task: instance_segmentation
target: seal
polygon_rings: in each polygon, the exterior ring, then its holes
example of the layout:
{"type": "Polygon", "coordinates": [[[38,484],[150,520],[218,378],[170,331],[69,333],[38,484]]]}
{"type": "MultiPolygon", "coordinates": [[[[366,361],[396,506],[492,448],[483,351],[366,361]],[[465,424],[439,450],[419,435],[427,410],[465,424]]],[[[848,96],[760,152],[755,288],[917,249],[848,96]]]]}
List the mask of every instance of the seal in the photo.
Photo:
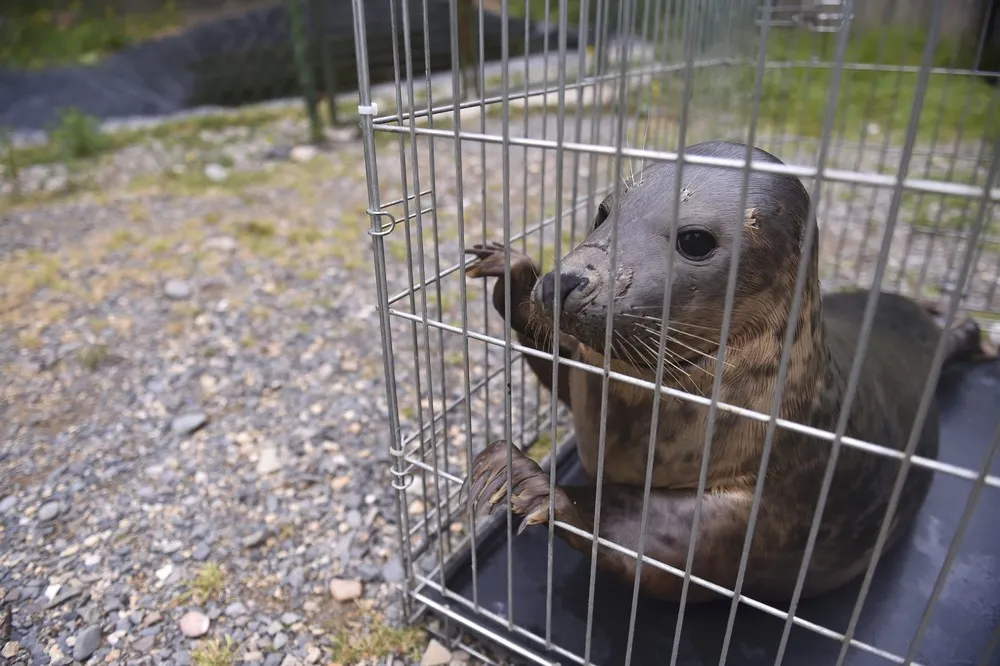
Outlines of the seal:
{"type": "MultiPolygon", "coordinates": [[[[672,217],[678,170],[672,162],[646,167],[639,182],[603,200],[583,242],[561,259],[559,356],[602,368],[607,353],[614,371],[655,383],[660,333],[666,327],[664,386],[706,397],[712,395],[734,237],[743,236],[719,400],[769,414],[788,325],[796,327],[778,417],[817,428],[835,431],[859,337],[868,291],[859,289],[821,294],[818,273],[818,234],[814,233],[799,315],[790,321],[796,277],[807,225],[816,225],[807,191],[795,176],[755,171],[748,178],[746,206],[740,209],[743,171],[711,165],[684,165],[677,218],[672,217]],[[669,317],[661,320],[669,254],[674,253],[669,317]],[[616,274],[610,275],[611,224],[618,224],[616,274]],[[611,291],[612,345],[605,349],[605,329],[611,291]]],[[[599,536],[637,552],[647,463],[652,465],[644,554],[684,571],[692,532],[709,409],[692,401],[662,394],[652,459],[648,460],[654,392],[611,378],[609,385],[599,536]]],[[[946,363],[996,356],[980,344],[980,327],[967,315],[946,331],[940,326],[940,310],[899,295],[881,292],[845,435],[899,450],[905,449],[940,335],[946,335],[946,363]]],[[[557,398],[571,409],[579,457],[588,482],[582,486],[559,485],[551,495],[549,474],[505,439],[492,442],[473,461],[465,487],[473,514],[490,515],[506,503],[508,449],[511,456],[511,510],[523,518],[519,530],[547,523],[550,503],[556,519],[591,534],[594,528],[603,375],[559,363],[557,398]]],[[[793,594],[831,449],[830,442],[779,426],[775,431],[742,590],[760,600],[784,601],[793,594]]],[[[736,584],[768,424],[721,409],[716,412],[691,574],[729,589],[736,584]]],[[[866,570],[902,461],[844,445],[840,449],[802,593],[805,599],[837,589],[866,570]]],[[[465,267],[469,278],[495,278],[492,305],[505,316],[504,254],[510,255],[510,326],[522,345],[550,353],[556,294],[555,272],[544,275],[531,258],[493,242],[468,249],[477,258],[465,267]]],[[[910,466],[891,525],[886,550],[899,541],[922,506],[933,476],[929,469],[910,466]]],[[[640,589],[647,596],[678,601],[683,578],[647,563],[641,568],[640,589]]],[[[635,576],[635,558],[600,545],[597,566],[631,584],[635,576]]],[[[936,459],[939,445],[938,413],[932,402],[916,446],[917,455],[936,459]]],[[[685,149],[689,155],[744,159],[748,146],[729,142],[706,142],[685,149]]],[[[552,392],[552,363],[546,359],[524,355],[543,385],[552,392]]],[[[593,541],[557,526],[556,534],[589,556],[593,541]]],[[[687,596],[693,603],[721,598],[709,588],[694,583],[687,596]]],[[[753,160],[781,164],[779,158],[755,147],[753,160]]]]}

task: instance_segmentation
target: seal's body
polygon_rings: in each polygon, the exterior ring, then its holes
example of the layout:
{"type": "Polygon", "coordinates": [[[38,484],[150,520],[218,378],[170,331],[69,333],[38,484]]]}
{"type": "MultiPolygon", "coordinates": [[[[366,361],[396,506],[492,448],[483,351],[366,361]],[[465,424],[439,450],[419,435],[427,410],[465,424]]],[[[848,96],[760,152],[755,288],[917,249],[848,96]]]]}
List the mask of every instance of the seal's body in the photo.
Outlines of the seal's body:
{"type": "MultiPolygon", "coordinates": [[[[715,373],[734,235],[742,233],[742,246],[719,400],[768,414],[777,382],[804,235],[810,219],[808,194],[795,176],[751,172],[745,208],[739,208],[743,173],[737,169],[687,164],[683,169],[678,217],[673,219],[677,165],[660,163],[643,171],[641,183],[603,201],[587,239],[562,259],[558,290],[554,272],[541,277],[532,259],[511,250],[511,325],[522,345],[550,351],[556,299],[560,300],[560,355],[601,368],[608,353],[614,371],[654,382],[661,327],[668,327],[663,384],[691,393],[710,397],[715,373]],[[668,321],[661,319],[670,252],[675,254],[668,321]],[[616,275],[610,276],[611,223],[618,223],[616,275]],[[605,349],[605,325],[611,289],[614,293],[611,348],[605,349]],[[676,226],[676,244],[670,245],[671,226],[676,226]]],[[[978,326],[968,319],[944,333],[926,307],[899,295],[881,294],[845,435],[900,450],[906,446],[940,335],[947,334],[947,359],[980,352],[978,326]]],[[[742,591],[759,599],[788,599],[797,578],[831,448],[829,442],[780,427],[775,432],[742,591]]],[[[860,333],[867,291],[820,295],[816,243],[814,239],[778,417],[828,431],[836,427],[860,333]]],[[[691,574],[731,589],[736,580],[760,467],[767,423],[719,409],[716,418],[691,574]]],[[[805,598],[829,591],[856,577],[867,567],[901,463],[896,459],[841,446],[803,590],[805,598]]],[[[708,422],[708,407],[662,394],[654,448],[644,554],[683,571],[686,564],[708,422]]],[[[547,523],[550,500],[556,519],[591,533],[594,526],[603,376],[560,364],[557,394],[573,413],[579,456],[590,483],[583,487],[558,486],[550,499],[548,474],[516,448],[512,451],[512,510],[526,518],[522,526],[547,523]]],[[[611,379],[609,383],[600,536],[637,551],[652,418],[653,391],[611,379]]],[[[506,500],[507,441],[491,443],[474,461],[469,480],[472,500],[480,512],[492,513],[506,500]]],[[[932,478],[928,469],[910,466],[885,547],[895,543],[920,509],[932,478]]],[[[470,277],[494,277],[493,306],[504,314],[504,247],[494,244],[469,250],[480,258],[466,270],[470,277]]],[[[641,589],[653,597],[678,599],[682,578],[647,564],[642,568],[641,589]]],[[[601,546],[598,565],[631,583],[635,574],[635,559],[601,546]]],[[[919,437],[915,454],[934,459],[938,450],[938,416],[932,404],[919,437]]],[[[725,141],[690,146],[685,153],[743,160],[748,147],[725,141]]],[[[552,390],[552,363],[525,355],[541,382],[552,390]]],[[[593,542],[557,528],[570,544],[589,555],[593,542]]],[[[718,598],[707,587],[689,586],[688,600],[718,598]]],[[[774,156],[755,148],[753,160],[780,163],[774,156]]]]}

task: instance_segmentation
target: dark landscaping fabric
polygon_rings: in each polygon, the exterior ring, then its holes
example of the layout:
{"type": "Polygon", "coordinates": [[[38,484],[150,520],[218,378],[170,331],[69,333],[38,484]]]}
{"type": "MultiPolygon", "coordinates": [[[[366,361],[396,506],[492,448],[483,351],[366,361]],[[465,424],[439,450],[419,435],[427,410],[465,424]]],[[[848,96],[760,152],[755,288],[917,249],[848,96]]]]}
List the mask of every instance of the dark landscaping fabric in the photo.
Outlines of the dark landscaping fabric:
{"type": "MultiPolygon", "coordinates": [[[[36,71],[0,70],[0,125],[22,130],[47,129],[57,122],[61,110],[71,107],[101,119],[156,116],[204,105],[230,106],[300,95],[291,38],[290,19],[284,3],[195,26],[181,33],[133,45],[108,57],[96,66],[69,66],[36,71]]],[[[310,38],[309,58],[318,87],[324,82],[318,37],[325,38],[339,93],[358,89],[351,0],[323,0],[303,4],[305,32],[310,38]]],[[[390,81],[394,78],[390,0],[365,0],[366,32],[372,83],[390,81]]],[[[427,0],[431,71],[448,71],[451,67],[451,26],[448,0],[427,0]]],[[[410,44],[414,77],[424,74],[423,0],[402,0],[408,4],[410,44]]],[[[488,13],[484,19],[484,42],[487,61],[500,59],[502,18],[488,13]]],[[[509,52],[512,57],[525,54],[524,19],[509,19],[509,52]]],[[[402,2],[395,0],[401,78],[406,78],[402,2]]],[[[527,52],[541,52],[545,36],[543,27],[532,24],[527,52]]],[[[555,24],[549,31],[549,48],[555,50],[558,38],[555,24]]],[[[472,26],[474,53],[478,53],[477,25],[472,26]]],[[[570,49],[578,46],[575,33],[567,36],[570,49]]],[[[472,12],[475,25],[479,17],[472,12]]]]}

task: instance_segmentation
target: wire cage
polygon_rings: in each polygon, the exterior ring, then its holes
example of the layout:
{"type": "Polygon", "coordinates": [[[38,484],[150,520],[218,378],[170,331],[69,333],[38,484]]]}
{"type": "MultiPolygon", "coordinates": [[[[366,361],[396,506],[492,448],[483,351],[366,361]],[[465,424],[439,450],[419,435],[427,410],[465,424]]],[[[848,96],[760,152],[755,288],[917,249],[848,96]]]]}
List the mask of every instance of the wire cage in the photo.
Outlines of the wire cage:
{"type": "MultiPolygon", "coordinates": [[[[714,418],[727,413],[806,433],[825,443],[896,457],[907,467],[933,470],[936,485],[927,503],[949,503],[947,511],[929,514],[934,544],[920,532],[900,548],[921,561],[920,578],[886,564],[863,571],[835,611],[770,605],[729,589],[714,612],[645,600],[635,585],[609,581],[591,559],[564,546],[548,525],[520,534],[509,508],[484,521],[470,521],[463,488],[475,456],[494,440],[510,441],[562,484],[579,471],[572,418],[527,365],[528,357],[554,357],[524,346],[491,302],[493,281],[467,277],[468,248],[494,241],[533,258],[544,275],[590,234],[601,199],[641,183],[644,165],[673,162],[793,174],[808,190],[818,224],[818,266],[824,290],[870,286],[939,304],[948,327],[960,307],[974,315],[986,335],[1000,311],[1000,191],[999,187],[1000,87],[986,56],[997,47],[990,3],[888,0],[861,7],[848,0],[795,4],[765,0],[421,0],[384,3],[353,2],[360,113],[390,425],[389,442],[405,571],[404,604],[412,622],[431,612],[446,629],[475,635],[479,642],[452,642],[490,663],[506,657],[530,663],[1000,663],[997,597],[1000,545],[982,512],[999,490],[996,363],[984,365],[965,390],[965,412],[942,412],[942,454],[937,461],[783,420],[719,402],[717,391],[703,396],[678,385],[660,391],[701,406],[714,418]],[[380,96],[371,79],[366,26],[388,20],[392,24],[395,82],[380,96]],[[686,155],[684,148],[709,139],[751,144],[778,156],[782,165],[686,155]],[[502,16],[501,60],[486,60],[482,26],[502,16]],[[427,37],[414,40],[447,6],[450,49],[427,37]],[[432,48],[450,53],[450,64],[431,68],[432,48]],[[911,22],[907,29],[884,27],[901,15],[911,22]]],[[[604,380],[642,382],[612,368],[558,360],[604,380]]],[[[695,587],[688,564],[683,584],[695,587]]],[[[643,567],[664,566],[643,555],[643,567]]]]}

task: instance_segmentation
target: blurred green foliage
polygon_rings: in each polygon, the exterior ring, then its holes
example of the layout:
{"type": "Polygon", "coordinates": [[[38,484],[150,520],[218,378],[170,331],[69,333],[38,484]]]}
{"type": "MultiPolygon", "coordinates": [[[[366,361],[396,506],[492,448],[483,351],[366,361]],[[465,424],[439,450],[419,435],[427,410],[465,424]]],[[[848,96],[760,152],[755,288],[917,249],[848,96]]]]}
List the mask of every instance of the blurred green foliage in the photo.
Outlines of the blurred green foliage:
{"type": "Polygon", "coordinates": [[[67,3],[65,9],[54,11],[49,8],[39,8],[37,3],[20,2],[5,6],[0,12],[0,66],[27,68],[40,68],[56,65],[96,63],[101,57],[141,40],[148,39],[180,25],[181,15],[172,1],[167,0],[160,8],[148,13],[126,13],[117,11],[110,3],[99,12],[88,10],[78,1],[67,3]]]}
{"type": "MultiPolygon", "coordinates": [[[[883,65],[883,70],[843,69],[836,104],[834,131],[844,128],[850,133],[862,132],[869,124],[879,125],[881,131],[904,132],[912,112],[920,78],[919,71],[899,71],[899,66],[920,68],[927,39],[921,31],[899,27],[860,32],[847,42],[846,63],[883,65]]],[[[979,77],[935,72],[928,79],[918,126],[918,137],[923,140],[956,138],[960,132],[965,139],[974,140],[984,136],[995,137],[1000,130],[998,88],[988,85],[979,77]]],[[[820,136],[829,103],[835,69],[829,68],[795,66],[767,70],[762,79],[761,116],[773,123],[787,120],[792,131],[809,136],[820,136]]],[[[836,59],[837,37],[832,34],[771,30],[766,55],[771,62],[830,63],[836,59]]],[[[939,68],[968,67],[965,44],[953,39],[939,41],[933,57],[933,66],[939,68]]],[[[753,91],[755,71],[749,68],[743,72],[742,88],[753,91]]]]}

